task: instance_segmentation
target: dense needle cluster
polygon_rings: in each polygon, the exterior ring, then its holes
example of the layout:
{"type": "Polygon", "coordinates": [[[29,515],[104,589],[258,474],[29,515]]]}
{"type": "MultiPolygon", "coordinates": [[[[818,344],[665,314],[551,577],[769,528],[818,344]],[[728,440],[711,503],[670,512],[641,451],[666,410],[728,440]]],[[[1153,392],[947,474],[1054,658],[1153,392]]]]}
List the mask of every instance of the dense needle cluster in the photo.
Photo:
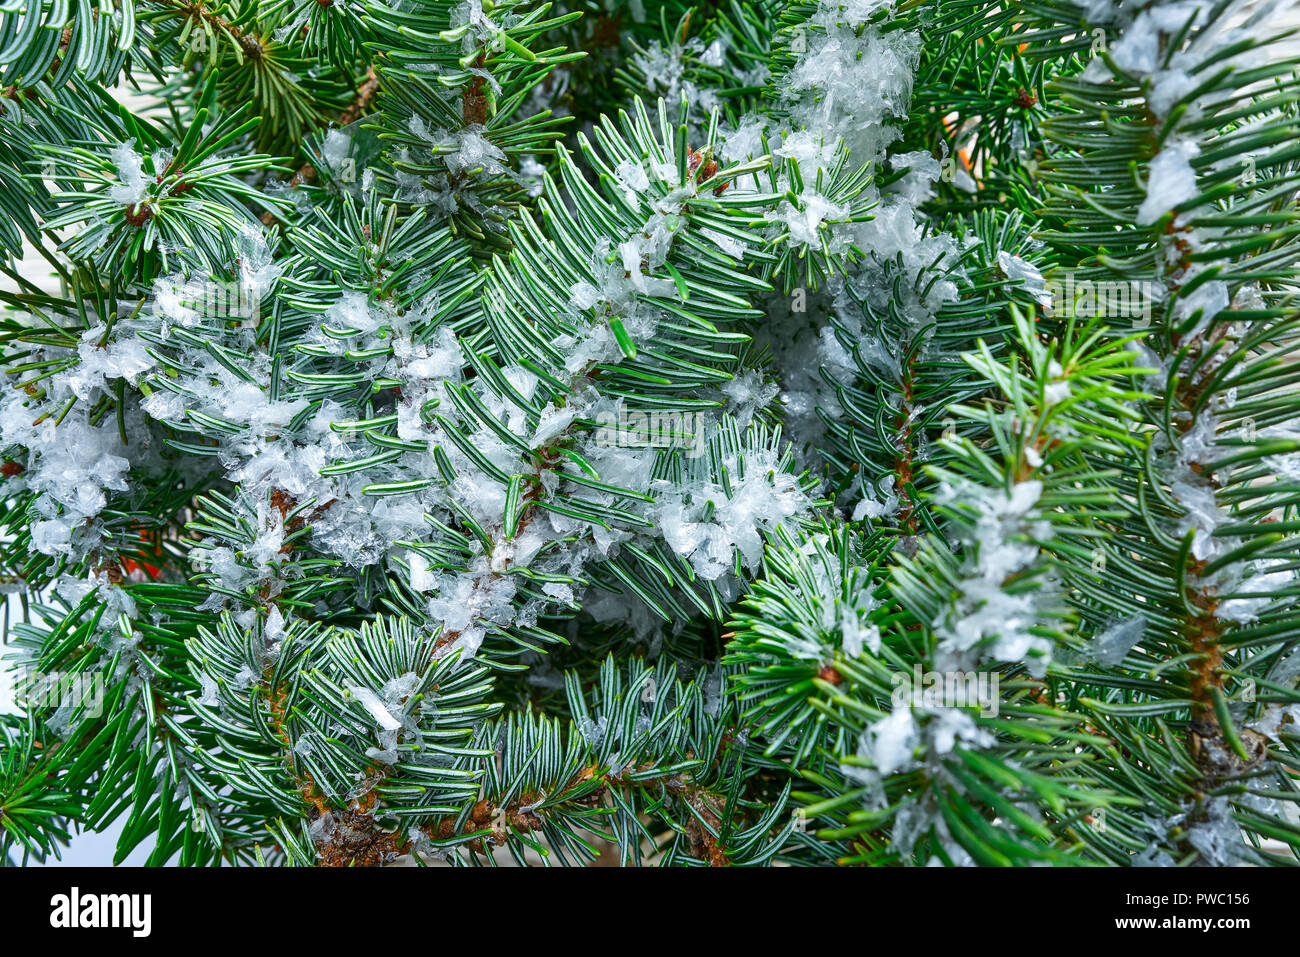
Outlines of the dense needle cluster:
{"type": "Polygon", "coordinates": [[[0,14],[0,229],[5,393],[0,399],[0,568],[12,593],[6,639],[18,706],[0,719],[0,845],[11,862],[58,853],[74,828],[120,828],[118,860],[143,845],[152,863],[586,863],[603,853],[625,864],[1293,864],[1300,850],[1300,581],[1300,310],[1300,65],[1292,1],[728,0],[345,0],[105,0],[92,8],[39,0],[0,14]]]}

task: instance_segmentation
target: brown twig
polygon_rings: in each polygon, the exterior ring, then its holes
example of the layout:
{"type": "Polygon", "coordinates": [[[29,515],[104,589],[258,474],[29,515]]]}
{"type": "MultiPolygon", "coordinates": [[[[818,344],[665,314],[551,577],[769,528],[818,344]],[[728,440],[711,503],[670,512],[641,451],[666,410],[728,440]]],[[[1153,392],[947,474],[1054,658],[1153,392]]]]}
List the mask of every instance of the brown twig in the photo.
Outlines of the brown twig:
{"type": "MultiPolygon", "coordinates": [[[[601,807],[607,790],[642,787],[653,781],[660,783],[668,793],[684,798],[707,823],[707,828],[694,817],[686,826],[685,833],[695,856],[713,866],[729,866],[731,862],[719,840],[710,831],[719,831],[722,823],[718,809],[725,807],[725,798],[697,785],[680,772],[650,778],[640,777],[632,779],[626,770],[616,774],[599,774],[599,766],[593,764],[583,768],[559,792],[558,799],[595,780],[600,784],[580,799],[590,807],[601,807]]],[[[474,806],[462,827],[458,829],[454,819],[444,818],[420,829],[428,836],[440,840],[476,833],[492,826],[494,832],[487,838],[476,837],[466,843],[475,853],[488,853],[487,843],[497,847],[506,844],[507,832],[495,826],[495,822],[503,821],[520,833],[532,833],[544,828],[544,817],[531,809],[542,797],[530,792],[503,806],[498,806],[488,800],[480,800],[474,806]]],[[[633,770],[642,775],[653,765],[643,765],[633,770]]]]}

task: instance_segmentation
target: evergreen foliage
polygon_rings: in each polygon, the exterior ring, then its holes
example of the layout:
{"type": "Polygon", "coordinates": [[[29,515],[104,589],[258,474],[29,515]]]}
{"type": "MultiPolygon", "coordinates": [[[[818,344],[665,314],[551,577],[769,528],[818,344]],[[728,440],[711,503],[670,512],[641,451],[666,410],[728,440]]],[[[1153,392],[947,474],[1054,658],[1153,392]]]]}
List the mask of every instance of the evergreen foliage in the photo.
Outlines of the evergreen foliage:
{"type": "Polygon", "coordinates": [[[1295,864],[1300,857],[1300,310],[1300,61],[1294,0],[727,0],[79,0],[0,1],[0,314],[5,390],[0,416],[0,570],[12,594],[4,634],[21,707],[0,718],[0,861],[57,856],[78,829],[121,828],[116,860],[147,847],[150,864],[528,863],[582,865],[605,853],[625,865],[1295,864]],[[19,269],[25,249],[43,257],[53,282],[19,269]]]}

